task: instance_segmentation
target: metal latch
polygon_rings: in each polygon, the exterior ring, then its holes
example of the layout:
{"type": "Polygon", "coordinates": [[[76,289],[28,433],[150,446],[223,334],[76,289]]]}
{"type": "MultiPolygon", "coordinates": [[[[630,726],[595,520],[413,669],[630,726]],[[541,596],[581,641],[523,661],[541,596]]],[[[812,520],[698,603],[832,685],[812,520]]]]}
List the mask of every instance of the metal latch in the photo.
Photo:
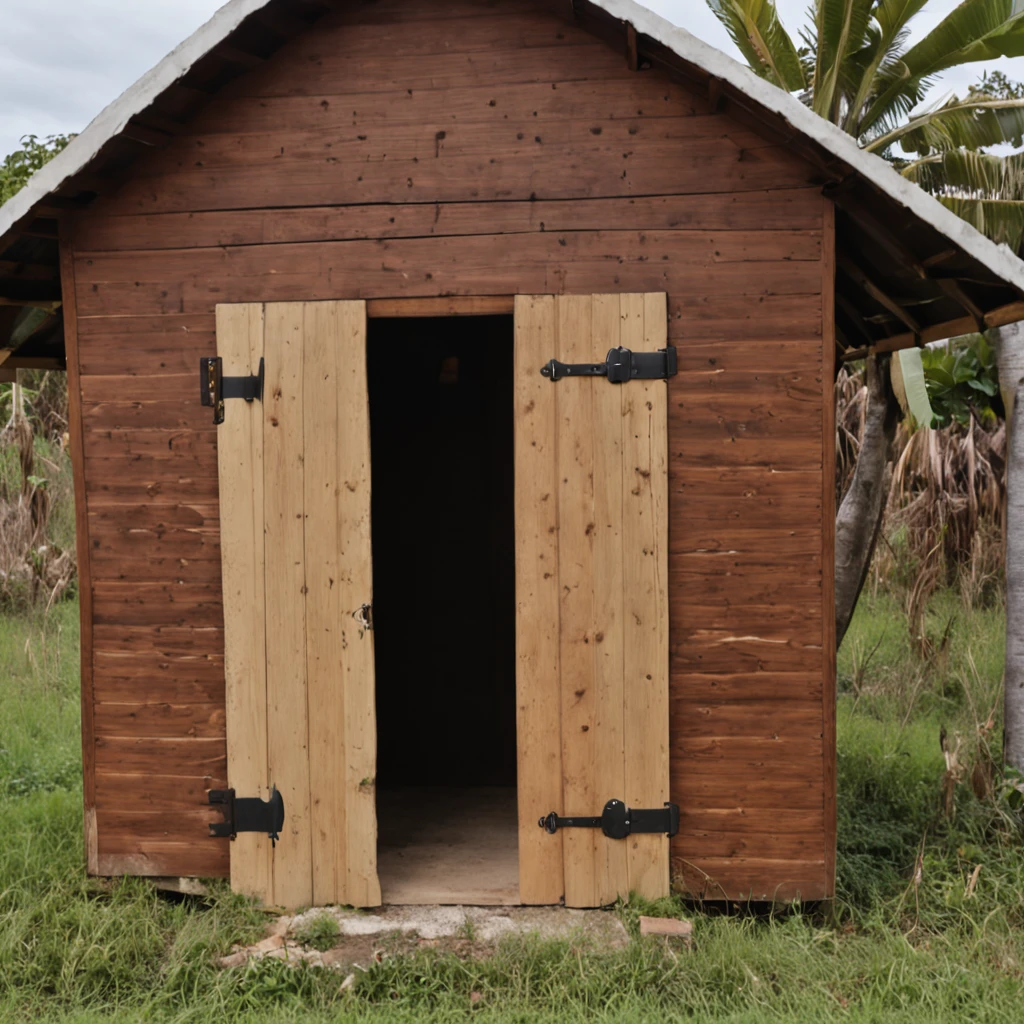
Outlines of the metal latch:
{"type": "Polygon", "coordinates": [[[553,382],[571,376],[606,377],[610,383],[623,383],[634,380],[666,379],[677,374],[677,352],[674,346],[654,352],[637,353],[623,347],[609,349],[605,363],[564,364],[552,358],[541,370],[541,374],[553,382]]]}
{"type": "Polygon", "coordinates": [[[223,805],[224,822],[209,824],[210,836],[233,839],[242,832],[256,832],[268,834],[275,846],[284,822],[284,806],[283,799],[275,787],[271,789],[270,798],[267,802],[259,798],[237,798],[234,789],[208,791],[209,805],[223,805]]]}
{"type": "Polygon", "coordinates": [[[605,836],[614,839],[623,839],[633,833],[664,833],[671,838],[678,833],[680,812],[677,804],[669,803],[658,809],[630,809],[621,800],[613,799],[607,802],[601,817],[561,817],[554,811],[539,820],[538,825],[550,834],[555,834],[559,828],[600,828],[605,836]]]}
{"type": "Polygon", "coordinates": [[[229,399],[240,398],[250,403],[257,399],[262,400],[264,387],[264,359],[260,359],[258,375],[240,377],[223,377],[222,362],[221,357],[203,357],[200,361],[201,405],[214,408],[214,423],[219,425],[224,422],[224,400],[229,399]]]}

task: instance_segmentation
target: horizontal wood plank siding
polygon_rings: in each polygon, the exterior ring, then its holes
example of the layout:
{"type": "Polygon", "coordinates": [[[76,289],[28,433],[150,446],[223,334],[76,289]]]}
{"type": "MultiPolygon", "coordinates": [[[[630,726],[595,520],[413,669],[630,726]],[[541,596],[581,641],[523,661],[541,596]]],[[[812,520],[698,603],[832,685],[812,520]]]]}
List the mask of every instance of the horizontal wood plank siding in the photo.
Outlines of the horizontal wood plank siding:
{"type": "Polygon", "coordinates": [[[822,707],[833,691],[823,647],[832,641],[822,575],[831,464],[824,465],[828,360],[823,358],[824,296],[831,239],[816,174],[786,149],[758,135],[659,71],[629,72],[624,55],[535,3],[458,0],[429,14],[410,0],[382,0],[337,11],[210,101],[184,135],[139,161],[121,188],[71,223],[94,616],[95,795],[101,873],[226,875],[227,843],[206,839],[205,788],[225,782],[224,681],[216,430],[198,398],[198,358],[216,352],[216,303],[532,294],[665,292],[681,372],[669,384],[670,593],[673,795],[683,809],[673,863],[692,892],[714,898],[822,897],[831,887],[824,829],[830,818],[822,707]]]}

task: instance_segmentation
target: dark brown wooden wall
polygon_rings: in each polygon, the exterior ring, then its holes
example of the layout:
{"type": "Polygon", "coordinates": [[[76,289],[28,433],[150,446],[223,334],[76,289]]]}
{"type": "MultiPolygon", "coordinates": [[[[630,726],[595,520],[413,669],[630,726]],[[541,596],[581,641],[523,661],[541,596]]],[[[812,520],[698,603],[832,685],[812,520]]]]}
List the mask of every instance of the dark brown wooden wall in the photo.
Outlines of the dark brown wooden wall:
{"type": "Polygon", "coordinates": [[[683,808],[675,862],[693,887],[711,897],[824,896],[831,888],[831,613],[822,571],[829,561],[831,471],[830,390],[831,212],[808,165],[654,69],[631,73],[621,52],[534,4],[457,0],[431,9],[412,0],[382,0],[340,12],[211,99],[188,135],[137,163],[121,189],[70,224],[65,246],[65,283],[73,284],[81,394],[93,629],[86,639],[87,803],[95,799],[90,869],[103,874],[218,875],[227,871],[227,843],[206,838],[205,790],[226,781],[216,431],[198,399],[197,359],[215,351],[214,306],[223,302],[558,292],[666,292],[681,371],[671,384],[671,632],[673,797],[683,808]]]}

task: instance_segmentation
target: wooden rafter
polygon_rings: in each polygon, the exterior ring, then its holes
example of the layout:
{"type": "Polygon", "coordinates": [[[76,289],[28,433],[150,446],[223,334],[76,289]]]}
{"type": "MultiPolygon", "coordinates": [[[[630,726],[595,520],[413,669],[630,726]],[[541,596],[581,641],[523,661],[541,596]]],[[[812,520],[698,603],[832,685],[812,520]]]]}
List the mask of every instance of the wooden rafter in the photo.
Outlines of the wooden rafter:
{"type": "Polygon", "coordinates": [[[0,276],[15,279],[19,281],[54,281],[59,279],[59,268],[55,265],[4,260],[0,260],[0,276]]]}
{"type": "Polygon", "coordinates": [[[268,7],[256,13],[255,18],[281,37],[286,39],[299,33],[309,28],[311,23],[288,11],[280,8],[268,7]]]}
{"type": "Polygon", "coordinates": [[[30,223],[16,229],[4,239],[5,242],[14,240],[18,235],[52,240],[57,240],[59,236],[56,219],[47,217],[35,217],[30,223]]]}
{"type": "Polygon", "coordinates": [[[31,299],[14,299],[0,296],[0,306],[15,307],[27,307],[41,309],[54,314],[61,307],[62,303],[60,299],[53,300],[31,299]]]}
{"type": "Polygon", "coordinates": [[[636,29],[631,24],[627,24],[626,29],[626,47],[627,65],[630,71],[638,71],[640,67],[638,40],[636,29]]]}
{"type": "Polygon", "coordinates": [[[929,267],[935,266],[947,261],[957,255],[957,250],[951,249],[947,249],[926,258],[922,262],[924,266],[929,267]]]}
{"type": "Polygon", "coordinates": [[[249,69],[261,66],[265,62],[266,58],[248,51],[230,42],[224,42],[214,48],[213,54],[231,63],[237,64],[249,69]]]}
{"type": "Polygon", "coordinates": [[[55,194],[52,194],[36,206],[33,212],[36,216],[55,220],[67,213],[83,209],[88,203],[77,199],[55,194]]]}
{"type": "Polygon", "coordinates": [[[984,330],[984,313],[964,291],[959,282],[951,278],[936,278],[931,275],[928,268],[888,229],[871,214],[861,208],[845,204],[840,197],[837,202],[850,215],[857,227],[865,232],[893,259],[901,266],[913,272],[919,279],[934,282],[952,299],[974,318],[979,330],[984,330]]]}
{"type": "Polygon", "coordinates": [[[876,302],[886,309],[916,335],[921,335],[921,326],[901,305],[872,280],[866,272],[848,255],[840,253],[837,259],[838,267],[859,287],[876,302]]]}
{"type": "Polygon", "coordinates": [[[861,312],[849,298],[837,290],[835,294],[835,299],[838,306],[869,345],[873,344],[875,340],[870,330],[865,323],[861,312]]]}
{"type": "Polygon", "coordinates": [[[127,123],[121,133],[123,137],[150,147],[161,148],[167,145],[172,140],[173,136],[163,130],[145,125],[132,120],[127,123]]]}
{"type": "Polygon", "coordinates": [[[846,204],[841,200],[836,201],[849,214],[856,226],[864,231],[900,265],[912,271],[919,278],[925,280],[929,278],[928,270],[904,244],[873,216],[861,208],[846,204]]]}
{"type": "Polygon", "coordinates": [[[5,367],[9,369],[51,370],[66,370],[66,360],[55,357],[19,357],[16,351],[4,360],[5,367]]]}
{"type": "Polygon", "coordinates": [[[161,132],[172,137],[183,130],[187,122],[167,115],[152,108],[132,119],[129,123],[133,125],[140,125],[161,132]]]}
{"type": "Polygon", "coordinates": [[[974,319],[977,330],[982,333],[986,328],[984,312],[970,298],[964,291],[959,282],[953,279],[936,278],[936,280],[940,287],[974,319]]]}
{"type": "MultiPolygon", "coordinates": [[[[847,361],[865,358],[868,354],[882,354],[963,335],[976,329],[974,317],[964,317],[924,328],[918,333],[903,333],[879,340],[871,345],[849,351],[844,354],[843,359],[847,361]]],[[[983,321],[985,329],[1001,327],[1024,319],[1024,301],[1017,301],[995,309],[984,315],[983,321]]]]}
{"type": "Polygon", "coordinates": [[[717,113],[724,107],[725,99],[722,80],[714,76],[709,76],[708,83],[708,97],[710,112],[717,113]]]}

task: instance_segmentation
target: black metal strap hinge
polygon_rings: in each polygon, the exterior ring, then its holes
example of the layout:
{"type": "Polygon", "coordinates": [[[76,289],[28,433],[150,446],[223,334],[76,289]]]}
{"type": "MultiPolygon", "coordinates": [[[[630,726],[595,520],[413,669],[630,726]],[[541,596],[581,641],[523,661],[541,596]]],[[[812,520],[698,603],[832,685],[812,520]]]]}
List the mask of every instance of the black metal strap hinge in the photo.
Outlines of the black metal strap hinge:
{"type": "Polygon", "coordinates": [[[224,822],[209,824],[210,836],[234,839],[240,832],[256,832],[268,834],[275,846],[284,823],[284,802],[276,787],[272,787],[269,801],[258,798],[237,798],[234,789],[208,791],[209,805],[223,805],[224,822]]]}
{"type": "Polygon", "coordinates": [[[219,425],[224,422],[224,400],[240,398],[248,402],[262,400],[264,387],[264,359],[260,360],[258,374],[242,377],[223,377],[222,362],[221,357],[202,357],[200,363],[201,405],[214,408],[214,423],[219,425]]]}
{"type": "Polygon", "coordinates": [[[605,363],[565,364],[553,359],[540,370],[541,374],[553,382],[568,377],[606,377],[610,383],[623,383],[634,380],[666,379],[677,374],[677,352],[674,346],[654,352],[637,353],[623,347],[609,349],[605,363]]]}
{"type": "Polygon", "coordinates": [[[664,833],[670,837],[679,833],[679,806],[668,802],[660,809],[630,809],[621,800],[612,799],[607,802],[600,817],[560,817],[555,811],[540,819],[538,825],[550,834],[555,834],[559,828],[600,828],[606,837],[622,840],[633,833],[664,833]]]}

